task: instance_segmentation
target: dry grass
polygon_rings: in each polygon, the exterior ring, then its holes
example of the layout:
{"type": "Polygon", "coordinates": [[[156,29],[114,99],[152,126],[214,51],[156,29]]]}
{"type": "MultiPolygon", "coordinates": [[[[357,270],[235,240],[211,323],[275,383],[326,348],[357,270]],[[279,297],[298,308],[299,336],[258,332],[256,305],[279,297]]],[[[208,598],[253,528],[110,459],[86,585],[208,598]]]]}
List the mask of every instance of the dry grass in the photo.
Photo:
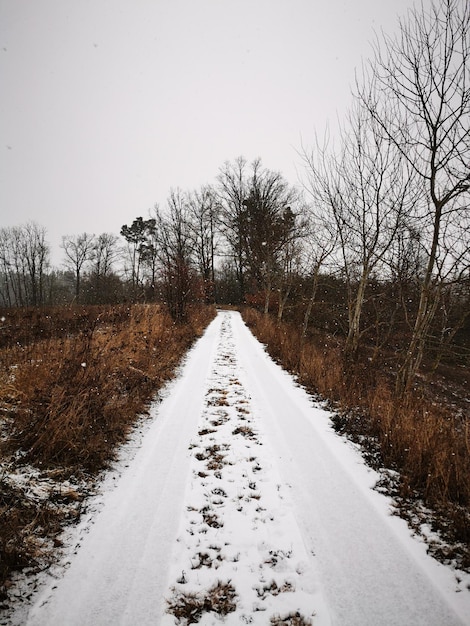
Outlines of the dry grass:
{"type": "MultiPolygon", "coordinates": [[[[188,324],[177,326],[157,304],[110,307],[67,307],[50,309],[1,311],[3,331],[0,347],[0,459],[4,468],[26,463],[63,479],[95,475],[106,466],[113,457],[117,445],[124,441],[138,415],[144,413],[148,404],[165,381],[169,379],[186,351],[214,315],[214,310],[209,308],[193,310],[188,324]]],[[[36,547],[30,542],[31,537],[56,535],[60,526],[61,510],[51,506],[51,501],[30,503],[6,481],[0,473],[0,586],[5,583],[11,571],[32,565],[37,555],[36,547]]]]}
{"type": "Polygon", "coordinates": [[[167,601],[167,612],[173,615],[177,619],[177,623],[184,624],[194,624],[199,622],[204,613],[212,612],[219,616],[224,616],[236,610],[236,599],[237,595],[235,589],[229,580],[226,584],[219,581],[206,592],[198,594],[197,593],[183,592],[173,589],[174,594],[172,599],[167,601]]]}
{"type": "Polygon", "coordinates": [[[257,594],[258,598],[265,600],[267,596],[271,595],[273,596],[277,596],[282,593],[291,593],[295,591],[293,584],[286,580],[280,587],[276,582],[277,581],[272,580],[271,583],[262,586],[255,589],[257,594]]]}
{"type": "Polygon", "coordinates": [[[398,473],[388,485],[388,490],[393,492],[401,513],[418,529],[420,522],[427,521],[452,547],[443,551],[442,546],[431,547],[435,555],[443,560],[452,560],[465,570],[470,570],[470,423],[468,417],[430,395],[416,394],[399,401],[394,394],[393,377],[376,362],[371,366],[367,359],[350,364],[346,361],[338,340],[326,337],[304,340],[297,329],[284,324],[280,325],[270,318],[248,308],[243,314],[245,320],[262,343],[266,344],[271,355],[288,369],[298,375],[299,379],[309,390],[330,401],[337,412],[334,421],[336,428],[362,445],[368,460],[378,469],[386,468],[398,473]],[[419,513],[418,503],[424,504],[432,518],[423,519],[423,507],[419,513]]]}
{"type": "Polygon", "coordinates": [[[294,612],[282,617],[280,615],[271,617],[270,624],[273,626],[312,626],[313,622],[309,619],[304,617],[298,612],[294,612]]]}
{"type": "MultiPolygon", "coordinates": [[[[169,378],[182,357],[207,320],[194,315],[190,324],[176,327],[169,317],[156,306],[135,305],[131,307],[120,307],[94,319],[86,318],[89,323],[84,325],[74,334],[50,336],[46,339],[34,337],[28,344],[20,343],[3,349],[0,354],[3,377],[0,381],[0,404],[9,424],[9,436],[3,450],[21,450],[28,462],[43,467],[59,466],[94,472],[104,467],[109,460],[115,445],[124,439],[137,414],[143,410],[158,388],[169,378]]],[[[85,317],[80,308],[77,313],[80,320],[85,317]]]]}
{"type": "MultiPolygon", "coordinates": [[[[44,535],[46,535],[53,541],[60,531],[62,518],[59,511],[52,503],[40,504],[25,496],[24,492],[1,480],[0,485],[0,511],[1,515],[0,528],[0,581],[4,586],[10,573],[15,570],[26,568],[38,567],[39,563],[49,551],[48,546],[44,544],[44,535]]],[[[0,593],[0,601],[4,594],[0,593]]]]}
{"type": "Polygon", "coordinates": [[[205,448],[203,452],[196,453],[195,458],[200,461],[206,461],[206,468],[210,471],[220,471],[227,463],[225,460],[226,455],[221,452],[223,448],[217,444],[213,444],[205,448]]]}

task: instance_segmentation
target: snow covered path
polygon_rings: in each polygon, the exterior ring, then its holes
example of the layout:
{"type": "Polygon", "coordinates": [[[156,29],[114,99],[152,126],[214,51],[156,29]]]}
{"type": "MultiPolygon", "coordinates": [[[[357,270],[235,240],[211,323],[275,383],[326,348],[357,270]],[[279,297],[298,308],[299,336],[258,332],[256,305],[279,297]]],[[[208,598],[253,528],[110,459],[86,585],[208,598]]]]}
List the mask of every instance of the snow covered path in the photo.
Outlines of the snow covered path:
{"type": "Polygon", "coordinates": [[[199,624],[292,624],[286,617],[298,613],[306,620],[293,623],[320,626],[456,626],[470,623],[470,592],[460,589],[451,572],[428,558],[422,545],[410,537],[404,522],[390,515],[388,499],[371,490],[378,476],[364,465],[355,449],[332,431],[326,414],[274,363],[244,325],[238,313],[221,312],[190,353],[181,374],[162,403],[153,407],[156,417],[143,439],[143,444],[113,489],[105,494],[103,504],[62,578],[40,592],[25,622],[30,626],[173,625],[177,615],[188,615],[192,611],[199,624]]]}

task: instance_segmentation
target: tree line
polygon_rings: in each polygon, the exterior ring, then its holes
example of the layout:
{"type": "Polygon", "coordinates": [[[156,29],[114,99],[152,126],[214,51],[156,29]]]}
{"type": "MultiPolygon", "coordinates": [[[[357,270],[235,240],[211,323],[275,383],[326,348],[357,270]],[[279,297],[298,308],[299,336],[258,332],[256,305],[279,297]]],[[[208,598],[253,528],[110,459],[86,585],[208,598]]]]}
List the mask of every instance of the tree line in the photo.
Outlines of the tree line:
{"type": "Polygon", "coordinates": [[[127,300],[165,302],[175,320],[184,320],[190,302],[253,303],[267,312],[275,310],[279,319],[287,315],[301,325],[305,336],[317,327],[343,337],[345,354],[353,360],[365,344],[376,347],[372,356],[393,342],[400,360],[397,390],[402,394],[409,389],[426,353],[432,351],[437,362],[450,346],[458,344],[468,364],[468,318],[470,310],[470,8],[466,0],[447,0],[411,10],[401,19],[396,37],[378,36],[372,56],[357,74],[351,107],[335,140],[316,138],[312,147],[299,150],[302,182],[292,187],[281,174],[265,168],[259,159],[249,163],[243,156],[222,165],[214,182],[194,191],[172,190],[164,207],[155,206],[146,218],[140,217],[121,228],[120,234],[64,236],[65,274],[49,271],[44,229],[32,223],[17,229],[0,229],[0,294],[5,305],[38,305],[65,294],[83,302],[127,300]],[[67,276],[73,287],[63,288],[67,276]]]}
{"type": "Polygon", "coordinates": [[[397,306],[409,300],[409,285],[417,298],[417,306],[410,311],[405,307],[411,334],[396,384],[401,392],[408,390],[421,363],[438,313],[442,316],[441,333],[451,339],[469,314],[468,292],[470,251],[470,39],[469,35],[470,5],[465,0],[446,0],[431,4],[430,9],[416,8],[400,21],[398,36],[378,39],[375,45],[373,58],[366,63],[356,81],[353,103],[338,146],[333,149],[318,142],[315,150],[304,153],[308,184],[315,208],[315,218],[320,227],[339,242],[331,254],[338,253],[347,288],[349,317],[346,350],[353,354],[358,350],[361,334],[361,316],[367,296],[367,286],[371,279],[394,281],[397,306]],[[459,310],[456,320],[450,320],[456,303],[459,310]]]}
{"type": "Polygon", "coordinates": [[[141,216],[121,227],[119,236],[110,233],[69,235],[62,237],[63,270],[51,269],[49,261],[50,251],[45,228],[33,222],[17,227],[0,229],[0,269],[1,283],[0,294],[3,306],[33,306],[73,301],[81,303],[101,303],[125,300],[138,302],[165,301],[175,319],[183,320],[189,304],[194,301],[243,303],[247,294],[264,292],[267,312],[271,295],[284,280],[281,267],[289,265],[295,246],[299,244],[304,223],[302,194],[285,180],[281,174],[265,168],[259,158],[249,164],[242,156],[220,168],[216,184],[203,186],[195,191],[171,190],[165,206],[155,205],[146,218],[141,216]]]}

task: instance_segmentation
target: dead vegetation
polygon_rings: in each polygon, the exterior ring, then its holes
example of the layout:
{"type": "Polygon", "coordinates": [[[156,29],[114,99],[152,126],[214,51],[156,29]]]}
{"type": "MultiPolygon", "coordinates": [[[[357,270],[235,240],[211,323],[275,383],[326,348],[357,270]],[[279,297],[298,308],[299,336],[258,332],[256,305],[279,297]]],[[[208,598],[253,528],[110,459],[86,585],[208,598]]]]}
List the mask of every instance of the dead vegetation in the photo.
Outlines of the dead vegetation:
{"type": "Polygon", "coordinates": [[[311,620],[304,617],[298,612],[294,612],[282,617],[280,615],[271,617],[270,624],[273,626],[312,626],[313,622],[311,620]]]}
{"type": "Polygon", "coordinates": [[[257,436],[256,434],[250,426],[246,426],[245,425],[241,426],[237,426],[232,432],[233,436],[239,434],[243,436],[248,439],[255,440],[256,440],[257,436]]]}
{"type": "Polygon", "coordinates": [[[219,581],[204,593],[199,593],[183,592],[174,588],[173,591],[173,597],[167,601],[167,612],[173,615],[177,619],[177,623],[186,625],[198,623],[203,615],[203,614],[212,612],[222,617],[236,610],[236,600],[237,596],[235,588],[230,581],[224,583],[219,581]]]}
{"type": "Polygon", "coordinates": [[[62,307],[38,309],[11,309],[0,311],[2,331],[0,339],[0,559],[0,601],[5,599],[9,577],[13,571],[28,568],[37,569],[51,551],[64,523],[79,517],[81,503],[94,476],[112,460],[116,446],[124,441],[138,415],[144,413],[149,402],[165,381],[169,379],[188,348],[214,315],[212,307],[192,310],[189,323],[177,326],[158,305],[122,305],[113,307],[62,307]],[[26,479],[13,480],[18,473],[44,482],[44,491],[35,493],[26,479]]]}
{"type": "Polygon", "coordinates": [[[213,511],[211,507],[205,506],[200,510],[203,520],[204,524],[212,528],[220,528],[224,526],[223,522],[217,514],[213,511]]]}
{"type": "Polygon", "coordinates": [[[392,494],[395,500],[398,513],[406,518],[418,533],[424,523],[441,536],[442,541],[433,541],[428,544],[432,554],[444,562],[449,562],[466,571],[470,571],[470,427],[468,401],[464,386],[460,390],[449,380],[450,395],[442,394],[442,381],[437,394],[433,374],[423,378],[413,392],[398,400],[394,391],[393,371],[387,361],[370,360],[367,354],[352,363],[345,358],[339,338],[323,335],[307,339],[301,336],[300,330],[286,323],[279,324],[271,318],[252,309],[243,311],[243,317],[260,341],[266,345],[270,354],[297,377],[308,390],[329,402],[335,412],[333,420],[336,429],[359,444],[370,464],[383,473],[384,478],[378,488],[392,494]]]}
{"type": "Polygon", "coordinates": [[[207,446],[202,452],[198,452],[195,454],[195,458],[200,461],[206,461],[206,468],[210,471],[220,471],[224,466],[227,462],[225,460],[226,455],[220,451],[225,448],[217,444],[212,444],[214,445],[207,446]]]}
{"type": "Polygon", "coordinates": [[[291,582],[285,581],[280,587],[275,580],[272,580],[270,584],[266,584],[261,587],[256,588],[257,597],[263,600],[269,595],[276,596],[282,593],[290,593],[295,591],[294,587],[291,582]]]}

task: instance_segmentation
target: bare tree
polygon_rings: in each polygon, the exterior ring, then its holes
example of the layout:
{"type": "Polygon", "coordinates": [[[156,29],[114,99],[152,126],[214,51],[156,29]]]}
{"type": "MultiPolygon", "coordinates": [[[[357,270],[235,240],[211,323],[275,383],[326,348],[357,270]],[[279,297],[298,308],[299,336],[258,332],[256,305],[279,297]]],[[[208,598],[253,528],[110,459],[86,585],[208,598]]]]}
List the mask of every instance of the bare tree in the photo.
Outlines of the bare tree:
{"type": "Polygon", "coordinates": [[[89,270],[86,277],[86,281],[82,285],[83,297],[86,297],[86,302],[93,304],[104,304],[117,302],[123,296],[123,285],[120,279],[114,271],[115,264],[119,256],[118,237],[111,233],[103,233],[95,238],[92,255],[90,259],[89,270]]]}
{"type": "Polygon", "coordinates": [[[271,295],[280,280],[282,282],[282,269],[288,267],[282,259],[289,246],[300,234],[300,226],[296,206],[299,201],[299,194],[284,179],[280,173],[271,171],[262,167],[260,159],[253,161],[251,174],[248,180],[248,196],[243,202],[245,213],[246,232],[245,236],[247,265],[250,276],[265,293],[264,313],[268,313],[271,295]]]}
{"type": "Polygon", "coordinates": [[[102,233],[95,239],[92,268],[92,273],[99,277],[106,277],[112,273],[114,264],[118,257],[119,252],[117,247],[118,241],[118,237],[111,233],[102,233]]]}
{"type": "Polygon", "coordinates": [[[137,298],[143,294],[143,278],[142,273],[145,265],[151,269],[151,285],[154,286],[155,268],[155,247],[154,243],[155,227],[155,218],[150,218],[145,220],[141,217],[137,217],[130,226],[126,225],[122,226],[120,233],[125,239],[127,243],[127,255],[130,265],[126,270],[130,275],[133,299],[137,298]]]}
{"type": "Polygon", "coordinates": [[[164,213],[157,206],[154,211],[155,219],[155,234],[156,252],[159,258],[165,299],[170,313],[174,320],[179,323],[186,320],[189,304],[193,296],[193,272],[192,268],[193,240],[190,224],[188,203],[186,197],[180,190],[171,190],[167,203],[167,209],[164,213]]]}
{"type": "Polygon", "coordinates": [[[246,286],[245,274],[246,268],[246,233],[247,229],[245,201],[248,194],[247,180],[248,166],[246,159],[239,157],[232,163],[227,161],[220,170],[217,178],[218,182],[217,193],[220,206],[220,219],[223,235],[228,245],[228,253],[235,269],[238,286],[238,302],[243,302],[245,296],[246,286]]]}
{"type": "Polygon", "coordinates": [[[204,186],[200,189],[187,195],[188,216],[193,237],[194,252],[203,284],[204,295],[206,302],[213,302],[216,296],[215,291],[215,260],[216,256],[219,214],[219,206],[214,188],[208,186],[204,186]]]}
{"type": "Polygon", "coordinates": [[[271,171],[263,167],[259,158],[249,165],[241,156],[232,164],[227,162],[219,174],[218,194],[221,207],[220,220],[223,233],[227,241],[231,256],[236,269],[239,286],[240,300],[243,300],[247,289],[247,281],[251,280],[251,285],[264,292],[265,296],[264,308],[267,313],[273,289],[277,288],[283,267],[287,269],[286,258],[286,246],[299,235],[300,222],[297,210],[299,195],[295,189],[289,186],[280,173],[271,171]]]}
{"type": "Polygon", "coordinates": [[[1,279],[0,288],[0,295],[4,306],[13,306],[12,289],[10,282],[10,269],[9,248],[10,236],[9,231],[10,229],[4,227],[0,229],[0,281],[1,279]]]}
{"type": "Polygon", "coordinates": [[[395,38],[384,36],[376,45],[374,58],[366,68],[363,85],[357,85],[360,97],[386,136],[400,151],[426,187],[418,228],[422,235],[422,244],[427,257],[426,268],[421,280],[420,299],[411,338],[397,384],[400,393],[406,392],[410,387],[423,358],[426,339],[433,320],[440,291],[439,273],[445,267],[443,251],[449,249],[445,239],[457,227],[462,215],[468,212],[470,181],[470,4],[464,0],[444,0],[432,4],[428,11],[422,6],[409,11],[406,19],[401,20],[399,33],[395,38]]]}
{"type": "Polygon", "coordinates": [[[46,240],[46,229],[32,221],[22,226],[10,228],[4,228],[0,230],[0,271],[3,276],[3,285],[2,296],[5,303],[11,306],[38,306],[45,303],[45,283],[46,275],[49,265],[49,246],[46,240]]]}
{"type": "Polygon", "coordinates": [[[277,278],[278,306],[277,318],[278,322],[282,321],[286,307],[291,296],[295,283],[296,278],[300,276],[301,272],[302,252],[301,239],[305,235],[298,230],[299,236],[290,238],[280,251],[278,260],[279,272],[277,278]]]}
{"type": "Polygon", "coordinates": [[[22,253],[22,227],[7,227],[0,230],[0,254],[3,282],[2,297],[5,303],[9,306],[24,306],[28,304],[25,260],[22,253]]]}
{"type": "Polygon", "coordinates": [[[48,267],[49,253],[49,248],[45,238],[46,236],[46,229],[33,222],[28,222],[23,229],[22,246],[29,279],[29,283],[31,291],[30,296],[30,302],[34,306],[44,303],[44,279],[45,271],[48,267]]]}
{"type": "MultiPolygon", "coordinates": [[[[362,334],[361,320],[368,284],[372,274],[380,269],[406,215],[413,209],[414,201],[411,172],[401,154],[382,132],[380,127],[361,104],[356,102],[349,115],[347,129],[342,131],[339,149],[335,152],[317,144],[316,152],[304,153],[304,161],[307,167],[307,188],[315,203],[315,221],[321,225],[321,231],[329,238],[325,252],[331,242],[335,244],[328,255],[332,253],[338,243],[340,268],[346,281],[348,309],[348,332],[345,347],[346,353],[353,357],[357,352],[362,334]]],[[[324,254],[317,255],[317,260],[323,262],[324,254]]]]}
{"type": "Polygon", "coordinates": [[[416,227],[416,220],[411,218],[405,220],[397,231],[394,241],[385,259],[391,289],[394,295],[395,303],[395,310],[400,310],[405,328],[411,329],[413,325],[413,317],[416,306],[416,294],[419,294],[420,280],[425,270],[426,264],[421,243],[421,234],[416,227]]]}
{"type": "MultiPolygon", "coordinates": [[[[317,206],[315,202],[306,209],[307,217],[307,229],[304,240],[301,265],[304,276],[304,281],[309,285],[309,293],[303,318],[302,333],[302,338],[306,337],[313,309],[316,301],[320,280],[321,270],[337,248],[338,240],[338,234],[335,221],[328,220],[328,212],[323,210],[323,207],[317,206]]],[[[308,191],[313,191],[307,187],[308,191]]]]}
{"type": "Polygon", "coordinates": [[[374,272],[380,270],[385,258],[406,218],[413,213],[416,203],[416,189],[413,185],[413,173],[403,156],[381,131],[380,126],[368,115],[366,110],[356,104],[349,117],[350,132],[344,139],[344,159],[342,163],[342,174],[345,185],[339,215],[342,228],[348,230],[347,247],[342,247],[348,290],[349,325],[346,347],[348,353],[355,354],[358,348],[361,334],[361,318],[369,279],[374,272]]]}
{"type": "Polygon", "coordinates": [[[75,277],[75,297],[78,302],[80,298],[80,294],[82,271],[85,264],[93,258],[95,246],[95,236],[85,232],[79,235],[70,235],[62,237],[62,247],[65,253],[65,266],[73,272],[75,277]]]}

